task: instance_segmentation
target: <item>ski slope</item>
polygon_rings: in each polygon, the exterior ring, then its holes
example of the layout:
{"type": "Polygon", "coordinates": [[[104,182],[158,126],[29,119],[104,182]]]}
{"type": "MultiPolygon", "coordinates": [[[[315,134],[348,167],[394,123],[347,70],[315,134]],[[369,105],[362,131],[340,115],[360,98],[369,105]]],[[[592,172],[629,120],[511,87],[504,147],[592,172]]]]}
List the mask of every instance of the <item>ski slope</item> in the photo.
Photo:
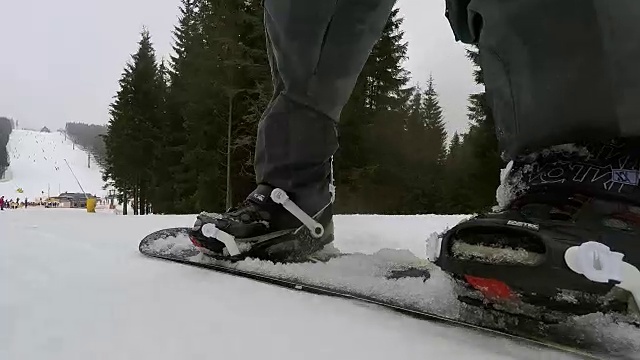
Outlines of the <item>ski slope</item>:
{"type": "MultiPolygon", "coordinates": [[[[193,216],[119,216],[108,213],[89,214],[78,210],[34,208],[0,212],[0,359],[14,360],[59,359],[145,359],[164,360],[187,359],[367,359],[569,359],[567,355],[473,332],[426,322],[368,305],[293,291],[209,271],[144,257],[137,250],[138,241],[145,235],[160,228],[191,225],[193,216]]],[[[454,216],[373,216],[336,216],[336,246],[343,251],[373,253],[382,248],[407,249],[422,258],[426,234],[453,225],[462,218],[454,216]]],[[[640,353],[640,333],[631,328],[614,325],[596,316],[575,325],[579,339],[599,338],[618,350],[633,354],[640,353]]]]}
{"type": "Polygon", "coordinates": [[[82,191],[65,161],[66,159],[85,191],[92,194],[100,196],[104,195],[103,183],[100,170],[92,157],[91,162],[91,168],[88,167],[88,156],[86,152],[73,145],[71,140],[65,139],[65,135],[59,132],[43,133],[35,131],[18,129],[12,132],[7,147],[10,158],[10,165],[3,179],[0,179],[0,195],[4,195],[6,199],[25,198],[32,200],[50,195],[56,196],[63,192],[81,193],[82,191]],[[22,189],[22,194],[17,190],[22,189]]]}

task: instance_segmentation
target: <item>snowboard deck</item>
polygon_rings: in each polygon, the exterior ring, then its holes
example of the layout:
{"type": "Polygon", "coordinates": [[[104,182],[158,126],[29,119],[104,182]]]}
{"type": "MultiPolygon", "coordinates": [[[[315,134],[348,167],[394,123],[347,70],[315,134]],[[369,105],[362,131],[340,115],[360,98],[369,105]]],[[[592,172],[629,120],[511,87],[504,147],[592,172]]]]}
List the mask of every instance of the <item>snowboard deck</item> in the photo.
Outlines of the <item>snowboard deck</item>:
{"type": "MultiPolygon", "coordinates": [[[[631,358],[595,350],[579,348],[554,339],[543,338],[535,334],[527,334],[521,327],[508,329],[481,325],[456,319],[455,311],[447,311],[446,307],[453,297],[444,295],[444,300],[430,293],[432,289],[425,284],[431,276],[434,266],[422,259],[417,258],[408,251],[392,250],[384,250],[373,255],[341,253],[337,251],[320,254],[319,261],[306,263],[277,264],[267,261],[247,259],[238,262],[212,258],[201,253],[188,239],[188,228],[168,228],[151,233],[140,241],[139,251],[146,256],[170,261],[249,279],[293,290],[326,296],[341,298],[375,305],[416,318],[454,327],[462,328],[494,337],[506,338],[525,345],[555,350],[584,358],[594,359],[631,358]],[[422,296],[426,301],[415,301],[422,296]],[[438,306],[433,304],[445,304],[438,306]]],[[[438,277],[440,286],[437,290],[441,290],[444,282],[438,277]]]]}

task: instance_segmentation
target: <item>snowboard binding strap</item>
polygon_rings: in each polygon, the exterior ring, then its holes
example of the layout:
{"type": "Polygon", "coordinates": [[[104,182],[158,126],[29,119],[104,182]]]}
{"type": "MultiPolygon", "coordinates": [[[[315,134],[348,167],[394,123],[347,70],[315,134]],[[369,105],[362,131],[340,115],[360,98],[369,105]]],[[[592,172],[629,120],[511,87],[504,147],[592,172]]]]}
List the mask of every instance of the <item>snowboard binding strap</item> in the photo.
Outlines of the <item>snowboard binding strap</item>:
{"type": "Polygon", "coordinates": [[[584,276],[588,279],[594,282],[603,283],[615,282],[617,287],[621,288],[629,292],[634,299],[636,304],[640,304],[640,270],[634,266],[628,263],[623,261],[624,254],[617,252],[611,251],[609,247],[603,244],[594,241],[590,241],[577,246],[570,247],[564,254],[565,261],[568,267],[573,271],[584,276]]]}
{"type": "Polygon", "coordinates": [[[271,199],[276,203],[280,204],[306,226],[310,230],[311,236],[317,239],[321,238],[324,234],[324,229],[322,225],[316,221],[297,206],[288,196],[284,190],[277,188],[271,192],[271,199]]]}
{"type": "MultiPolygon", "coordinates": [[[[313,238],[318,239],[322,238],[324,234],[324,227],[301,209],[291,200],[285,191],[279,188],[276,188],[271,191],[270,198],[276,203],[281,205],[301,222],[305,227],[309,229],[310,234],[313,238]]],[[[214,223],[207,223],[202,226],[201,231],[202,235],[207,237],[216,239],[224,244],[230,256],[235,256],[240,255],[241,252],[237,243],[235,236],[225,232],[216,227],[214,223]]]]}
{"type": "Polygon", "coordinates": [[[240,252],[234,236],[223,231],[217,228],[214,224],[210,223],[205,223],[201,229],[201,233],[205,236],[210,238],[214,238],[221,242],[225,245],[227,250],[231,256],[235,256],[240,254],[240,252]]]}

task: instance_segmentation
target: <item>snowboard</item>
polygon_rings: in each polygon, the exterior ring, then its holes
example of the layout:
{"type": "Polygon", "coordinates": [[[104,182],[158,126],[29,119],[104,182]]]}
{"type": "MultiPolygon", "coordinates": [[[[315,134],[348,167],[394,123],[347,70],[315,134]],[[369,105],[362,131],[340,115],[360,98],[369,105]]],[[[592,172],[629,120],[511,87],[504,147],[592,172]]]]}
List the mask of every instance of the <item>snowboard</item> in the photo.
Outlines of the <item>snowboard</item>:
{"type": "Polygon", "coordinates": [[[578,345],[564,333],[556,334],[548,333],[538,326],[519,319],[507,319],[504,314],[491,314],[486,310],[457,301],[455,283],[449,277],[428,261],[417,257],[408,250],[383,249],[373,254],[343,253],[329,245],[305,263],[277,263],[249,258],[238,261],[219,259],[203,254],[192,244],[188,236],[188,228],[170,228],[153,232],[142,239],[138,249],[144,255],[253,280],[293,290],[346,299],[374,305],[420,319],[454,327],[460,327],[494,337],[505,337],[528,346],[551,349],[585,358],[601,359],[630,358],[626,351],[614,353],[599,344],[582,344],[578,345]]]}

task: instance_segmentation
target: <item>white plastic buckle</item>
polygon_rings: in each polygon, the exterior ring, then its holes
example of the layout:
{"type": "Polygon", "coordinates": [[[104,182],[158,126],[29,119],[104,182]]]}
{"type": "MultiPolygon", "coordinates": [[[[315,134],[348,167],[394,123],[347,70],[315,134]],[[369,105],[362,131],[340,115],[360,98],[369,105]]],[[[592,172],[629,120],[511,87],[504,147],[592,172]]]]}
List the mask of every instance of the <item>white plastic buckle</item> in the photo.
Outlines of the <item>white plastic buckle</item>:
{"type": "Polygon", "coordinates": [[[334,174],[333,161],[334,159],[332,155],[330,163],[330,177],[329,190],[331,197],[331,204],[335,203],[336,191],[335,181],[334,174]]]}
{"type": "Polygon", "coordinates": [[[441,254],[442,238],[438,233],[434,232],[426,239],[426,256],[429,261],[434,262],[438,260],[441,254]]]}
{"type": "Polygon", "coordinates": [[[630,292],[637,304],[640,304],[640,270],[634,266],[628,263],[623,261],[624,254],[611,251],[609,247],[603,244],[596,242],[587,242],[577,246],[571,247],[565,252],[564,257],[568,267],[573,271],[584,276],[591,281],[601,283],[607,283],[612,280],[618,282],[616,286],[630,292]]]}
{"type": "Polygon", "coordinates": [[[329,190],[331,197],[331,203],[334,203],[335,201],[336,192],[336,188],[334,184],[330,184],[329,186],[329,190]]]}
{"type": "Polygon", "coordinates": [[[217,228],[214,224],[210,223],[205,223],[201,229],[201,233],[205,236],[210,238],[214,238],[221,242],[225,245],[230,256],[240,255],[239,249],[235,240],[235,237],[217,228]]]}
{"type": "Polygon", "coordinates": [[[611,280],[618,282],[622,281],[622,276],[621,271],[624,254],[611,251],[609,247],[603,244],[596,242],[585,242],[579,246],[575,246],[568,249],[565,253],[564,257],[569,268],[575,272],[583,275],[591,281],[601,283],[607,283],[611,280]]]}
{"type": "Polygon", "coordinates": [[[500,170],[500,180],[501,184],[506,184],[506,182],[512,170],[514,165],[514,161],[512,159],[506,166],[506,167],[500,170]]]}
{"type": "Polygon", "coordinates": [[[322,225],[316,221],[310,216],[303,211],[292,201],[290,199],[284,190],[277,188],[271,192],[271,197],[274,202],[280,204],[288,211],[292,214],[306,226],[310,231],[311,235],[315,238],[321,238],[324,234],[324,229],[322,225]]]}

